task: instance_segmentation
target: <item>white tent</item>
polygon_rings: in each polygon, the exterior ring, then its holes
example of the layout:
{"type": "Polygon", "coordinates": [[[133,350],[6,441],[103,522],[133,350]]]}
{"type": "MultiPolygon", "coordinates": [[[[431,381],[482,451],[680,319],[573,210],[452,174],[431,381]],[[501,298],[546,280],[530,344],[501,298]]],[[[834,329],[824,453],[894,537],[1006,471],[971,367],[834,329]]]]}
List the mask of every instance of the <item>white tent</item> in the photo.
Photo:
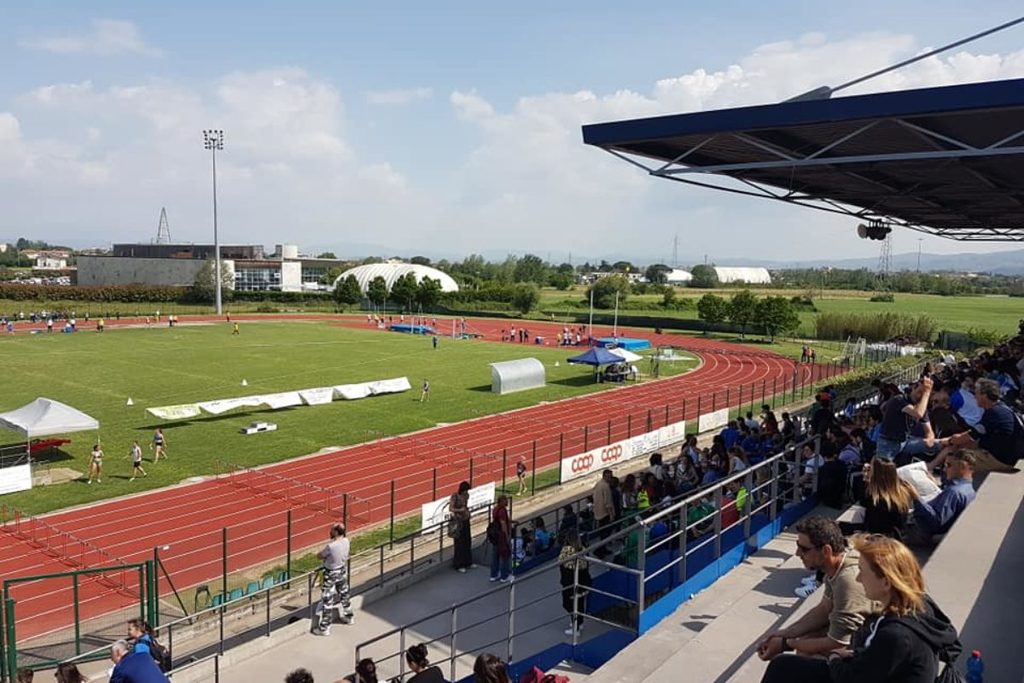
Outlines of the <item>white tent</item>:
{"type": "Polygon", "coordinates": [[[58,401],[46,398],[39,398],[20,408],[0,414],[0,426],[20,433],[29,439],[53,435],[84,431],[96,431],[100,428],[98,421],[86,414],[58,401]]]}
{"type": "Polygon", "coordinates": [[[608,351],[613,354],[621,357],[623,361],[632,363],[643,359],[644,358],[640,355],[623,348],[613,348],[608,351]]]}

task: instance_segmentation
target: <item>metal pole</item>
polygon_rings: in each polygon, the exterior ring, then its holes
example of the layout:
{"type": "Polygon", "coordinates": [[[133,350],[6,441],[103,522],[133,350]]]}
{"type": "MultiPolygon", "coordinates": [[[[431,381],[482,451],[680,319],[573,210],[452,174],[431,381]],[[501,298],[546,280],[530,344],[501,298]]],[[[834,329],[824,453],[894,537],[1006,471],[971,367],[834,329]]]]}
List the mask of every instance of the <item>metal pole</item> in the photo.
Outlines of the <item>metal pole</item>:
{"type": "MultiPolygon", "coordinates": [[[[590,290],[590,310],[589,314],[588,337],[588,342],[593,339],[593,286],[594,286],[592,282],[590,290]]],[[[453,681],[454,679],[454,667],[453,669],[453,681]]]]}
{"type": "MultiPolygon", "coordinates": [[[[292,511],[289,509],[286,514],[286,572],[289,579],[291,578],[292,541],[292,511]]],[[[346,496],[346,506],[345,516],[347,519],[347,493],[346,496]]]]}
{"type": "Polygon", "coordinates": [[[457,611],[454,605],[451,609],[450,622],[449,658],[450,664],[450,673],[449,680],[456,681],[456,661],[457,657],[456,652],[457,611]]]}
{"type": "Polygon", "coordinates": [[[505,490],[507,485],[507,448],[504,448],[502,452],[502,489],[505,490]]]}
{"type": "MultiPolygon", "coordinates": [[[[150,598],[153,604],[159,606],[159,573],[158,569],[160,565],[159,552],[159,546],[154,546],[154,551],[153,555],[150,598]]],[[[159,626],[159,609],[155,609],[153,614],[150,615],[150,624],[155,628],[159,626]]]]}
{"type": "Polygon", "coordinates": [[[228,531],[227,527],[222,527],[222,593],[223,591],[225,602],[228,594],[228,585],[227,581],[228,569],[228,531]]]}
{"type": "Polygon", "coordinates": [[[16,673],[17,665],[17,649],[15,621],[15,600],[5,596],[5,605],[4,614],[6,622],[5,629],[7,648],[7,664],[8,676],[12,681],[16,673]]]}
{"type": "Polygon", "coordinates": [[[218,226],[217,198],[216,167],[216,145],[211,148],[212,155],[213,183],[213,208],[214,230],[215,266],[215,312],[219,317],[222,313],[222,292],[220,252],[218,226]]]}
{"type": "Polygon", "coordinates": [[[437,500],[437,469],[438,468],[434,467],[432,473],[432,500],[437,500]]]}
{"type": "Polygon", "coordinates": [[[392,478],[390,486],[390,517],[389,540],[389,549],[393,548],[394,541],[395,521],[395,480],[392,478]]]}
{"type": "Polygon", "coordinates": [[[589,425],[585,425],[584,430],[584,452],[589,450],[588,444],[589,438],[589,425]]]}
{"type": "Polygon", "coordinates": [[[532,449],[531,479],[531,495],[535,494],[535,483],[537,467],[536,458],[537,460],[537,441],[534,439],[532,449]]]}
{"type": "Polygon", "coordinates": [[[507,651],[507,662],[512,662],[513,650],[514,624],[515,602],[515,591],[516,587],[515,582],[509,582],[508,620],[507,651]]]}
{"type": "Polygon", "coordinates": [[[79,588],[78,573],[73,573],[73,602],[74,620],[75,642],[75,655],[81,655],[81,645],[80,640],[81,636],[80,627],[79,588]]]}

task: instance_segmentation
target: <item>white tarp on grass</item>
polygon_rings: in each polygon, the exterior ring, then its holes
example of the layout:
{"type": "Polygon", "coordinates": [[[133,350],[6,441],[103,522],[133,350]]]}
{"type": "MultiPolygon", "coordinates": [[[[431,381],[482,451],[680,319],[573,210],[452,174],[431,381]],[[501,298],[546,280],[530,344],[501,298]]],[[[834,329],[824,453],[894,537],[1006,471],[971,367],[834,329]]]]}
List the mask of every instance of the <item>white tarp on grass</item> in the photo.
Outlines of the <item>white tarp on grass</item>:
{"type": "Polygon", "coordinates": [[[390,393],[399,393],[411,390],[411,385],[407,377],[344,385],[337,385],[333,387],[336,397],[347,400],[353,400],[390,393]]]}
{"type": "Polygon", "coordinates": [[[332,403],[334,390],[333,387],[319,387],[317,388],[303,389],[298,392],[303,400],[308,405],[320,405],[332,403]]]}
{"type": "Polygon", "coordinates": [[[218,415],[242,407],[257,407],[265,405],[274,410],[282,408],[303,405],[323,405],[331,403],[336,394],[339,398],[350,400],[385,394],[402,392],[411,390],[411,385],[407,377],[402,377],[364,383],[311,388],[268,394],[212,400],[199,403],[147,408],[146,411],[163,420],[178,420],[196,417],[204,411],[213,415],[218,415]]]}
{"type": "Polygon", "coordinates": [[[297,406],[302,404],[302,399],[298,391],[290,391],[259,396],[260,402],[275,410],[287,407],[297,406]]]}
{"type": "Polygon", "coordinates": [[[70,406],[54,400],[41,397],[22,407],[0,414],[0,426],[20,433],[28,439],[54,435],[85,431],[96,431],[100,428],[98,421],[90,416],[70,406]]]}
{"type": "Polygon", "coordinates": [[[360,384],[356,384],[338,385],[334,387],[335,394],[338,398],[346,400],[355,400],[368,397],[372,395],[368,382],[360,384]]]}
{"type": "Polygon", "coordinates": [[[368,383],[372,395],[378,395],[392,393],[399,393],[411,390],[411,385],[407,377],[397,378],[377,381],[368,383]]]}
{"type": "Polygon", "coordinates": [[[202,413],[198,404],[181,404],[179,405],[166,406],[160,407],[148,408],[145,410],[160,419],[165,420],[174,420],[187,419],[198,416],[202,413]]]}
{"type": "Polygon", "coordinates": [[[201,409],[213,415],[218,415],[231,410],[242,407],[257,407],[263,403],[262,397],[258,396],[248,396],[244,397],[222,399],[204,402],[198,404],[201,409]]]}

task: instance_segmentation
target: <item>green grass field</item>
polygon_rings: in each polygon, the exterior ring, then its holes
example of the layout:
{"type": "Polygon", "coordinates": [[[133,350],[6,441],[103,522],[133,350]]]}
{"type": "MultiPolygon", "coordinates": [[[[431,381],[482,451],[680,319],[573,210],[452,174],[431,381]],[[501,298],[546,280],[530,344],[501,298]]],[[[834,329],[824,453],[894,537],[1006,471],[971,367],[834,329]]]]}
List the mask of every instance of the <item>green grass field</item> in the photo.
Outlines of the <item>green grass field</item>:
{"type": "MultiPolygon", "coordinates": [[[[72,482],[4,496],[2,502],[36,513],[178,482],[190,476],[217,472],[219,459],[249,466],[284,460],[329,446],[342,446],[446,423],[597,391],[607,386],[593,383],[591,369],[564,363],[570,352],[552,348],[442,339],[440,349],[432,350],[430,338],[339,327],[323,322],[243,323],[239,337],[232,336],[227,324],[109,330],[102,334],[91,331],[70,335],[24,335],[0,338],[0,361],[4,370],[0,410],[11,410],[43,395],[69,404],[99,419],[105,457],[103,486],[72,482]],[[414,388],[407,393],[274,411],[242,409],[164,425],[170,460],[151,465],[148,444],[160,421],[144,411],[149,407],[389,378],[407,376],[414,388]],[[547,366],[547,387],[502,397],[490,393],[490,362],[535,356],[547,366]],[[149,477],[129,483],[130,465],[127,455],[134,438],[143,445],[149,477]],[[238,430],[256,419],[278,423],[278,431],[244,437],[238,430]],[[431,400],[419,404],[419,387],[425,378],[431,382],[431,400]]],[[[49,464],[85,472],[88,454],[96,434],[80,433],[49,464]]],[[[15,444],[19,438],[14,432],[0,432],[0,443],[15,444]]],[[[693,367],[679,362],[667,372],[682,372],[693,367]]]]}
{"type": "MultiPolygon", "coordinates": [[[[996,331],[1003,334],[1011,334],[1017,330],[1018,323],[1024,316],[1024,299],[1004,296],[966,296],[948,297],[924,294],[896,294],[894,303],[870,302],[871,293],[840,290],[823,290],[820,296],[815,296],[814,301],[819,312],[853,313],[867,315],[888,312],[915,315],[925,312],[937,321],[939,330],[965,331],[974,328],[996,331]]],[[[660,307],[661,295],[633,295],[629,296],[627,306],[643,306],[643,308],[620,308],[620,315],[663,317],[697,320],[696,309],[667,310],[660,307]]],[[[577,286],[572,291],[542,290],[540,309],[548,313],[562,311],[576,313],[587,310],[585,299],[585,288],[577,286]]],[[[728,298],[738,290],[732,289],[704,290],[677,288],[677,297],[697,299],[709,292],[728,298]]],[[[814,312],[800,312],[801,324],[798,334],[808,336],[814,333],[814,312]]],[[[797,290],[751,289],[760,296],[775,295],[790,297],[803,293],[797,290]]]]}

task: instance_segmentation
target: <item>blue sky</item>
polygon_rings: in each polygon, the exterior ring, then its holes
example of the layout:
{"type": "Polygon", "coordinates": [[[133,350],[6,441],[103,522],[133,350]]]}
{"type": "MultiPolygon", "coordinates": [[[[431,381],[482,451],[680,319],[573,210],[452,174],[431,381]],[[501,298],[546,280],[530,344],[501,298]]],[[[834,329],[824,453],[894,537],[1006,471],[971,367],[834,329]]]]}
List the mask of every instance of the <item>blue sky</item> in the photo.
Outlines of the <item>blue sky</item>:
{"type": "MultiPolygon", "coordinates": [[[[867,256],[878,247],[852,237],[852,222],[656,181],[580,142],[580,123],[771,101],[859,74],[1013,17],[1020,4],[1008,2],[868,2],[826,3],[418,2],[390,3],[310,2],[207,6],[199,3],[0,3],[0,63],[7,64],[0,94],[0,240],[27,236],[86,245],[153,238],[161,205],[167,207],[175,239],[203,242],[210,229],[209,159],[201,148],[201,128],[224,127],[228,145],[220,161],[221,230],[227,242],[297,242],[304,250],[332,250],[351,256],[376,246],[397,253],[524,253],[653,259],[670,253],[673,236],[679,234],[683,264],[710,257],[722,263],[747,257],[800,258],[867,256]]],[[[866,91],[1024,75],[1023,28],[1017,28],[860,89],[866,91]]],[[[925,251],[965,251],[963,245],[928,238],[925,251]]],[[[917,234],[899,234],[895,250],[917,250],[917,234]]]]}

